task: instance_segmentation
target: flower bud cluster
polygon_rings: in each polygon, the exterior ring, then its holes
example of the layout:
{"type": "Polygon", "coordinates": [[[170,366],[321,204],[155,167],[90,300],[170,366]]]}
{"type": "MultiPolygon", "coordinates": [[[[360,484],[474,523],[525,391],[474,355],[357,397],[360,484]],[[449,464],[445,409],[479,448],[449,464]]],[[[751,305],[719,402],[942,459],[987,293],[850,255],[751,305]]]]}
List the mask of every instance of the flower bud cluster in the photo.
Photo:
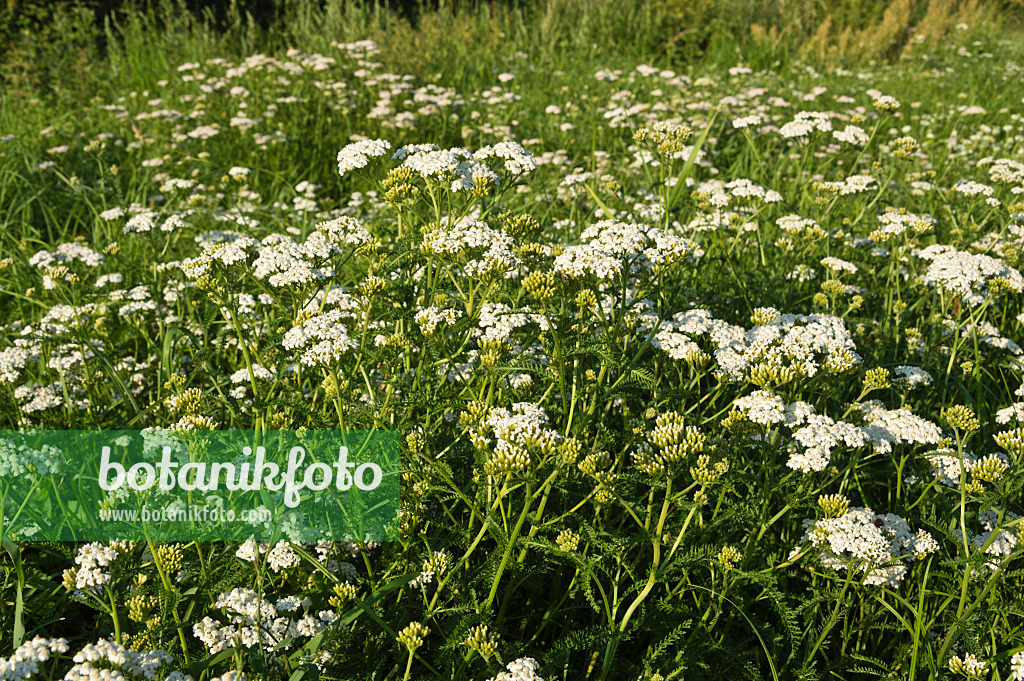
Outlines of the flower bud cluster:
{"type": "Polygon", "coordinates": [[[482,624],[472,627],[468,632],[464,644],[481,655],[486,661],[496,654],[500,641],[500,636],[496,633],[490,631],[487,625],[482,624]]]}
{"type": "Polygon", "coordinates": [[[408,650],[410,654],[414,653],[418,648],[422,646],[430,631],[426,626],[419,622],[414,621],[401,630],[396,637],[397,641],[408,650]]]}
{"type": "MultiPolygon", "coordinates": [[[[658,415],[655,427],[648,436],[648,440],[639,446],[633,453],[634,464],[643,472],[650,475],[660,475],[672,473],[689,458],[704,451],[708,436],[695,427],[685,425],[683,416],[675,412],[658,415]]],[[[707,469],[711,460],[706,460],[703,467],[697,466],[702,470],[707,469]]]]}

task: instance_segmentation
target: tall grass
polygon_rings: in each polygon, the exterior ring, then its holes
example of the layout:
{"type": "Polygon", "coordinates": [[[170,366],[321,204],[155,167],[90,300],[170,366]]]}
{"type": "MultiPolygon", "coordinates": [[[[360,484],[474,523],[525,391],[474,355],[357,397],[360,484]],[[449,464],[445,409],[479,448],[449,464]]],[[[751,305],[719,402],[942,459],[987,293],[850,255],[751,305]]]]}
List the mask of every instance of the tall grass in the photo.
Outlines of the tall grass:
{"type": "Polygon", "coordinates": [[[732,0],[538,0],[523,3],[489,1],[423,3],[408,17],[380,2],[350,2],[343,0],[277,0],[273,17],[255,17],[242,2],[231,2],[219,16],[208,8],[195,12],[185,0],[158,0],[147,3],[127,3],[101,20],[98,11],[80,3],[9,3],[6,11],[0,9],[0,85],[11,97],[40,92],[80,102],[107,88],[151,88],[170,63],[215,56],[237,57],[260,51],[294,47],[309,51],[326,51],[333,40],[373,39],[383,46],[396,68],[422,76],[450,68],[486,67],[495,54],[522,50],[544,63],[613,58],[656,61],[671,64],[702,62],[733,64],[738,52],[755,67],[800,59],[863,61],[882,59],[893,61],[913,54],[921,45],[932,47],[959,24],[991,32],[1019,29],[1024,12],[1022,0],[732,0]]]}

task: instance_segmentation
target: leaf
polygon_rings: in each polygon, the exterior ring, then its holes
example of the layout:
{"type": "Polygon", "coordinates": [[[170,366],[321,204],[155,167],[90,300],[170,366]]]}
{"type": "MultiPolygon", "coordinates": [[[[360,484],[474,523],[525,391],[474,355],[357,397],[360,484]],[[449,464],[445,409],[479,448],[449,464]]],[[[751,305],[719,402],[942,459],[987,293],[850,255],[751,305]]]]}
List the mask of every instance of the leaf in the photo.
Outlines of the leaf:
{"type": "Polygon", "coordinates": [[[693,146],[691,153],[685,162],[679,175],[679,185],[685,186],[685,181],[690,175],[695,164],[700,151],[704,145],[720,110],[716,109],[708,121],[707,125],[693,146]]]}
{"type": "Polygon", "coordinates": [[[13,632],[13,648],[17,649],[21,644],[25,636],[24,617],[24,605],[23,594],[25,583],[24,571],[21,559],[20,546],[12,540],[3,540],[2,545],[10,555],[14,564],[17,575],[17,585],[13,632]]]}
{"type": "Polygon", "coordinates": [[[192,678],[199,678],[201,674],[223,660],[233,656],[236,652],[235,648],[231,647],[221,651],[202,660],[198,660],[191,665],[190,670],[192,678]]]}
{"type": "Polygon", "coordinates": [[[612,216],[613,212],[599,197],[589,183],[584,183],[583,186],[590,195],[593,200],[597,203],[606,216],[612,216]]]}
{"type": "Polygon", "coordinates": [[[289,678],[289,681],[298,681],[305,678],[308,681],[318,681],[320,670],[316,665],[310,664],[305,664],[296,669],[289,678]]]}

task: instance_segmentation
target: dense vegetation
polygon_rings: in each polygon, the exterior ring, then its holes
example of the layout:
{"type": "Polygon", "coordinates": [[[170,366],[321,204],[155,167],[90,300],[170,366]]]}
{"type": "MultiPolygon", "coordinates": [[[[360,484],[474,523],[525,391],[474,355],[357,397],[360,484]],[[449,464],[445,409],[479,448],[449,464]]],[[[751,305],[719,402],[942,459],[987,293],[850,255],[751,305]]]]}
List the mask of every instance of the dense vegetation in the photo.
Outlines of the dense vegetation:
{"type": "MultiPolygon", "coordinates": [[[[0,569],[0,678],[359,679],[1024,678],[1024,577],[1018,540],[1024,482],[1024,90],[1024,49],[1005,23],[1012,6],[928,3],[792,6],[592,2],[421,8],[413,22],[386,8],[288,3],[264,21],[236,6],[209,20],[169,6],[110,13],[98,28],[92,6],[45,8],[47,22],[32,23],[27,2],[8,17],[0,109],[0,427],[10,429],[389,429],[402,433],[403,487],[400,542],[335,542],[297,534],[279,543],[5,543],[0,569]]],[[[76,462],[7,448],[0,437],[0,483],[44,466],[57,476],[76,462]]]]}

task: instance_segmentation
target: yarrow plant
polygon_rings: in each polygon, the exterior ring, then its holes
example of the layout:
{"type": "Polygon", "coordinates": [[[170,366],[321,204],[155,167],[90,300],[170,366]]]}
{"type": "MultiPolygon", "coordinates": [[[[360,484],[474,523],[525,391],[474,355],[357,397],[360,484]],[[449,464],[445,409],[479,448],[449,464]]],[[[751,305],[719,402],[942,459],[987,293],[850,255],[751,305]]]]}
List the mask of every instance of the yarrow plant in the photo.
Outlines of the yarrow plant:
{"type": "MultiPolygon", "coordinates": [[[[1020,112],[1021,46],[989,44],[975,27],[916,42],[920,52],[847,70],[822,63],[685,67],[676,64],[537,58],[552,44],[568,50],[597,40],[545,38],[532,45],[475,31],[459,50],[438,50],[432,41],[462,25],[464,10],[424,11],[418,30],[367,9],[389,38],[328,43],[322,36],[370,30],[352,10],[309,5],[305,20],[320,37],[276,41],[305,47],[228,57],[213,39],[187,40],[189,59],[151,59],[126,50],[167,49],[132,14],[112,22],[102,88],[36,100],[18,96],[15,57],[0,86],[13,109],[0,144],[0,419],[7,430],[140,430],[146,458],[198,431],[396,431],[401,444],[401,500],[395,541],[333,541],[313,532],[315,507],[298,505],[269,541],[235,541],[32,543],[3,539],[0,564],[0,678],[300,681],[307,678],[517,680],[735,678],[1024,678],[1020,563],[1024,438],[1024,119],[1020,112]]],[[[7,492],[27,478],[48,486],[79,467],[80,452],[22,446],[0,433],[0,529],[34,530],[7,492]]],[[[673,55],[700,37],[674,30],[673,55]]],[[[283,489],[259,497],[264,510],[285,501],[283,489]]],[[[921,28],[950,24],[931,6],[921,28]]],[[[197,24],[167,35],[199,36],[197,24]]]]}

